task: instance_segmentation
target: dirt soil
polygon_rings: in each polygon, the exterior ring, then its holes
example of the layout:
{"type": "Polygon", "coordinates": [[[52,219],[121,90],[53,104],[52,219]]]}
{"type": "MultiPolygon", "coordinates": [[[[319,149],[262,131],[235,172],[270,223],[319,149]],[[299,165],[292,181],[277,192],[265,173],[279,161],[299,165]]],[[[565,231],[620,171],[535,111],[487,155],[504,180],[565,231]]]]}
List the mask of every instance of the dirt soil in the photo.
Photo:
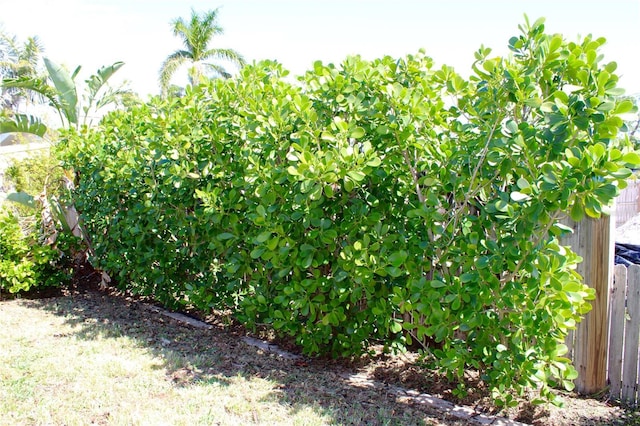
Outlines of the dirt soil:
{"type": "MultiPolygon", "coordinates": [[[[334,408],[344,404],[372,409],[376,407],[393,405],[395,410],[403,411],[403,417],[422,418],[421,424],[450,425],[478,424],[457,418],[419,403],[418,399],[411,397],[417,393],[424,393],[472,408],[477,413],[483,413],[488,417],[499,416],[532,425],[640,425],[640,416],[636,413],[622,408],[602,397],[586,398],[564,392],[565,407],[561,408],[550,406],[534,406],[524,401],[516,408],[500,412],[491,405],[491,399],[482,387],[473,388],[468,397],[461,401],[451,394],[455,386],[420,364],[417,353],[394,355],[381,353],[356,360],[335,360],[303,357],[292,360],[255,348],[248,350],[242,339],[250,333],[224,315],[211,315],[200,319],[213,326],[209,329],[197,328],[168,317],[147,301],[112,290],[99,290],[90,270],[78,276],[70,290],[54,290],[42,291],[31,296],[48,298],[57,297],[73,298],[72,312],[58,312],[62,315],[73,314],[80,321],[113,325],[138,339],[146,339],[151,347],[155,345],[195,358],[207,352],[207,348],[216,347],[218,351],[227,354],[214,368],[224,374],[283,378],[283,391],[293,396],[297,393],[317,393],[318,404],[334,408]],[[398,386],[409,391],[402,396],[397,393],[398,386]],[[293,377],[306,377],[300,381],[289,379],[293,377]],[[355,382],[346,377],[357,378],[355,382]]],[[[174,371],[174,381],[193,380],[198,371],[174,371]]],[[[275,339],[274,343],[295,354],[296,348],[287,341],[275,339]]],[[[43,309],[62,305],[42,302],[43,309]]],[[[264,339],[265,335],[253,336],[264,339]]]]}

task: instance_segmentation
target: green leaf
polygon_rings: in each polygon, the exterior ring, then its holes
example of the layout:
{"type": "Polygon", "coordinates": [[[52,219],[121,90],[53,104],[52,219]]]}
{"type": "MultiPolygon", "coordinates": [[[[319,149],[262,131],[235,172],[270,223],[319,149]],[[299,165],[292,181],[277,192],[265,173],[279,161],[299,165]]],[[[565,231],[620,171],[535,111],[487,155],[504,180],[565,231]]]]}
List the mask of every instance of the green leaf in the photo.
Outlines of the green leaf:
{"type": "Polygon", "coordinates": [[[263,243],[269,239],[271,237],[272,233],[270,231],[266,231],[264,232],[263,232],[256,237],[256,243],[263,243]]]}
{"type": "Polygon", "coordinates": [[[308,269],[312,264],[314,255],[313,252],[312,252],[303,259],[300,266],[304,269],[308,269]]]}
{"type": "Polygon", "coordinates": [[[321,140],[323,140],[329,142],[334,142],[335,140],[335,136],[331,133],[327,131],[323,131],[321,135],[321,140]]]}
{"type": "Polygon", "coordinates": [[[388,126],[382,125],[381,125],[376,128],[376,132],[381,135],[386,135],[390,133],[391,132],[388,126]]]}
{"type": "Polygon", "coordinates": [[[482,269],[487,268],[490,264],[491,257],[489,256],[481,256],[476,260],[475,264],[477,269],[482,269]]]}
{"type": "Polygon", "coordinates": [[[388,266],[384,268],[387,273],[391,276],[395,278],[400,277],[403,273],[402,269],[401,269],[398,267],[390,266],[388,266]]]}
{"type": "Polygon", "coordinates": [[[323,190],[323,186],[321,183],[317,183],[312,189],[309,194],[309,198],[312,200],[319,200],[322,196],[323,190]]]}
{"type": "Polygon", "coordinates": [[[553,102],[545,102],[540,105],[540,110],[543,112],[548,113],[552,113],[556,107],[556,104],[553,102]]]}
{"type": "Polygon", "coordinates": [[[553,52],[555,51],[562,45],[563,41],[562,36],[558,35],[554,35],[549,43],[549,52],[553,52]]]}
{"type": "Polygon", "coordinates": [[[345,177],[344,181],[344,185],[345,191],[349,193],[353,191],[355,185],[354,184],[352,180],[346,177],[345,177]]]}
{"type": "Polygon", "coordinates": [[[527,195],[520,192],[514,191],[515,192],[511,192],[510,197],[513,201],[519,202],[529,200],[530,198],[531,197],[527,195]]]}
{"type": "Polygon", "coordinates": [[[625,179],[631,176],[632,175],[632,171],[630,169],[626,168],[622,168],[610,173],[611,176],[619,179],[625,179]]]}
{"type": "Polygon", "coordinates": [[[333,198],[335,194],[333,187],[329,184],[325,185],[324,185],[323,189],[324,193],[327,198],[333,198]]]}
{"type": "Polygon", "coordinates": [[[64,68],[47,58],[44,58],[44,62],[48,72],[49,76],[53,82],[55,87],[59,94],[60,102],[66,117],[71,124],[78,124],[78,118],[77,114],[78,108],[78,97],[75,83],[74,82],[69,74],[64,68]]]}
{"type": "Polygon", "coordinates": [[[616,87],[612,87],[614,88],[610,88],[605,91],[606,94],[612,96],[621,96],[625,94],[625,89],[616,87]]]}
{"type": "Polygon", "coordinates": [[[357,127],[352,130],[351,129],[350,137],[355,139],[359,139],[363,137],[364,136],[366,132],[364,131],[366,130],[361,127],[357,127]]]}
{"type": "Polygon", "coordinates": [[[471,282],[476,280],[478,276],[478,273],[474,271],[470,272],[463,273],[460,277],[461,284],[462,283],[466,283],[471,282]]]}
{"type": "Polygon", "coordinates": [[[558,222],[559,223],[554,224],[554,227],[560,230],[561,232],[566,233],[573,233],[574,231],[574,229],[562,223],[558,222]]]}
{"type": "Polygon", "coordinates": [[[256,259],[260,257],[265,253],[266,249],[265,247],[259,246],[261,247],[257,247],[251,251],[250,255],[252,259],[256,259]]]}
{"type": "Polygon", "coordinates": [[[508,203],[500,199],[499,198],[494,204],[496,210],[500,212],[507,212],[508,210],[508,203]]]}
{"type": "Polygon", "coordinates": [[[636,166],[640,165],[640,156],[638,153],[634,152],[630,152],[625,154],[622,156],[622,161],[626,163],[630,166],[636,166]]]}
{"type": "Polygon", "coordinates": [[[390,255],[388,260],[391,265],[395,267],[399,267],[404,264],[408,256],[407,252],[403,250],[400,251],[396,252],[395,252],[390,255]]]}
{"type": "Polygon", "coordinates": [[[374,157],[367,162],[366,165],[370,167],[375,167],[373,168],[380,166],[382,162],[380,158],[378,157],[374,157]]]}
{"type": "Polygon", "coordinates": [[[217,235],[217,239],[221,241],[228,240],[236,237],[233,234],[229,233],[222,233],[217,235]]]}
{"type": "Polygon", "coordinates": [[[360,182],[364,180],[366,176],[363,172],[359,171],[349,171],[347,174],[352,180],[356,182],[360,182]]]}
{"type": "Polygon", "coordinates": [[[517,180],[517,184],[518,188],[523,189],[530,188],[530,184],[526,178],[521,177],[517,180]]]}
{"type": "Polygon", "coordinates": [[[439,280],[433,280],[430,282],[430,286],[433,288],[441,288],[446,286],[447,285],[443,282],[439,280]]]}
{"type": "Polygon", "coordinates": [[[390,331],[393,333],[399,333],[401,332],[403,328],[401,323],[397,321],[392,321],[390,325],[390,331]]]}
{"type": "Polygon", "coordinates": [[[585,212],[581,203],[579,200],[575,200],[573,205],[570,211],[570,216],[572,220],[576,222],[580,222],[584,217],[585,212]]]}
{"type": "Polygon", "coordinates": [[[617,104],[614,110],[614,114],[623,114],[633,110],[634,108],[634,103],[630,100],[627,99],[622,101],[617,104]]]}

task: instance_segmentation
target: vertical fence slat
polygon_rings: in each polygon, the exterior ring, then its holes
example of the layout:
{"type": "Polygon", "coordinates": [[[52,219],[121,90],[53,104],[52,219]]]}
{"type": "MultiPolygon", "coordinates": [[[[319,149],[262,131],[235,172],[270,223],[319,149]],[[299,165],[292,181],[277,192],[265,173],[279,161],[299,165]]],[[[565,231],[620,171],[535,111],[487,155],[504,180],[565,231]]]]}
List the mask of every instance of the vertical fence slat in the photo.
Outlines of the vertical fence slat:
{"type": "Polygon", "coordinates": [[[635,404],[636,398],[638,371],[638,348],[640,341],[640,265],[632,265],[628,268],[627,275],[627,296],[626,301],[627,305],[626,316],[627,320],[625,325],[624,342],[622,394],[622,399],[626,402],[635,404]]]}
{"type": "Polygon", "coordinates": [[[636,180],[627,181],[628,186],[621,191],[615,202],[616,204],[616,225],[617,227],[621,226],[630,219],[634,217],[640,210],[640,199],[639,195],[640,191],[640,181],[636,180]]]}
{"type": "Polygon", "coordinates": [[[609,311],[609,295],[611,284],[613,280],[613,254],[614,250],[613,233],[613,219],[609,216],[604,216],[599,219],[586,219],[580,223],[580,235],[577,247],[572,247],[574,251],[583,257],[583,276],[587,285],[595,289],[596,295],[596,300],[593,304],[593,309],[577,327],[575,334],[573,362],[579,374],[575,382],[577,392],[584,394],[592,394],[602,391],[607,385],[607,360],[609,323],[608,319],[609,311]]]}
{"type": "Polygon", "coordinates": [[[614,271],[614,282],[611,291],[610,312],[610,327],[609,350],[608,370],[610,389],[610,393],[616,400],[620,398],[622,380],[623,346],[625,319],[625,301],[627,282],[627,268],[623,265],[616,265],[614,271]]]}

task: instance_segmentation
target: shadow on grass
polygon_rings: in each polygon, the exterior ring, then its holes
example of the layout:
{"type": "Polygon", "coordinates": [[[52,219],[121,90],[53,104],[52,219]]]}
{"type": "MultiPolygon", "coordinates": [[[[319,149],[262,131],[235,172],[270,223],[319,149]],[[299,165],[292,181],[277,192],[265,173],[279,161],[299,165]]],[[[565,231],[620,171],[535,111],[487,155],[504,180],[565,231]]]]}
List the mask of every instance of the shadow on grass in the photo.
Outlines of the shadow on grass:
{"type": "Polygon", "coordinates": [[[173,386],[182,387],[211,384],[228,387],[232,382],[265,379],[272,383],[272,390],[258,402],[275,403],[285,408],[291,416],[312,412],[333,424],[376,425],[445,424],[460,425],[468,423],[450,418],[440,412],[402,400],[392,393],[364,386],[358,387],[348,383],[345,377],[352,372],[336,363],[319,360],[289,360],[248,345],[242,341],[240,331],[217,326],[211,329],[199,329],[174,320],[151,310],[149,306],[121,296],[90,290],[71,296],[37,300],[32,302],[36,307],[63,317],[68,325],[73,326],[73,337],[84,340],[128,338],[155,357],[161,360],[160,368],[164,369],[173,386]]]}
{"type": "MultiPolygon", "coordinates": [[[[293,361],[242,343],[242,330],[215,326],[211,329],[199,329],[174,320],[155,312],[146,305],[122,296],[116,296],[90,289],[71,296],[37,300],[33,302],[39,308],[64,317],[67,324],[74,327],[74,337],[85,340],[129,338],[160,361],[168,379],[176,388],[210,384],[226,387],[238,380],[266,379],[273,383],[273,389],[258,402],[275,403],[285,408],[291,416],[311,411],[335,424],[396,424],[400,425],[421,424],[443,424],[460,425],[468,423],[414,402],[409,398],[402,398],[388,388],[353,384],[344,378],[354,372],[343,364],[320,360],[293,361]]],[[[382,381],[430,392],[440,391],[438,382],[427,378],[425,384],[415,386],[426,377],[415,366],[401,365],[395,366],[385,365],[374,370],[373,376],[382,381]]],[[[553,422],[553,424],[598,425],[611,424],[637,424],[637,418],[628,414],[615,418],[596,418],[587,412],[573,416],[570,423],[553,422]]],[[[549,424],[549,412],[539,407],[523,406],[513,415],[518,421],[542,425],[549,424]]],[[[478,405],[477,401],[468,401],[469,405],[478,405]]]]}

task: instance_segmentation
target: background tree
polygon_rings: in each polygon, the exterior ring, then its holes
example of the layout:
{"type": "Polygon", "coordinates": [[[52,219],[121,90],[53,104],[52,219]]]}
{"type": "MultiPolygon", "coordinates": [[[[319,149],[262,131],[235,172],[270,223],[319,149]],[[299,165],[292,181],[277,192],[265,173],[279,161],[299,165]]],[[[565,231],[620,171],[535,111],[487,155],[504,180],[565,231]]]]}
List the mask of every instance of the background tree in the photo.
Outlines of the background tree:
{"type": "MultiPolygon", "coordinates": [[[[16,37],[0,31],[0,77],[3,79],[10,78],[14,79],[19,78],[35,78],[42,74],[41,65],[44,48],[37,36],[27,38],[24,43],[20,43],[16,37]]],[[[34,100],[33,93],[16,88],[2,87],[0,93],[3,110],[9,110],[16,111],[20,104],[24,100],[34,100]]]]}
{"type": "Polygon", "coordinates": [[[182,39],[185,48],[176,51],[169,55],[162,65],[159,78],[162,93],[165,97],[169,90],[171,79],[177,70],[184,65],[189,64],[188,77],[190,85],[196,85],[202,82],[207,72],[217,76],[226,78],[230,77],[230,73],[220,64],[207,62],[211,60],[225,60],[240,67],[245,64],[245,60],[239,53],[232,49],[214,48],[208,48],[214,36],[223,35],[223,28],[217,23],[218,9],[199,14],[192,9],[191,19],[187,22],[181,17],[171,23],[174,34],[182,39]]]}

